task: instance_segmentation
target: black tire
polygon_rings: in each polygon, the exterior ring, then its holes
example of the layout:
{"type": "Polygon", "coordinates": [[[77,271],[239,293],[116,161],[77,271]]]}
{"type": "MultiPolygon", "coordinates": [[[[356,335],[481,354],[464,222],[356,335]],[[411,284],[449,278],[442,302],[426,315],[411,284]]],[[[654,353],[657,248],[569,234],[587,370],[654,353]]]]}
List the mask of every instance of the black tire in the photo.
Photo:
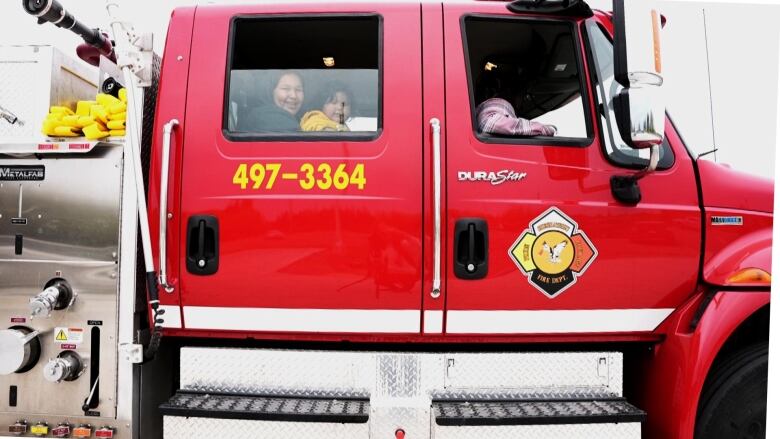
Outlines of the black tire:
{"type": "Polygon", "coordinates": [[[735,353],[715,368],[708,379],[701,397],[695,435],[696,439],[765,439],[767,392],[768,355],[768,343],[764,342],[749,347],[735,353]]]}

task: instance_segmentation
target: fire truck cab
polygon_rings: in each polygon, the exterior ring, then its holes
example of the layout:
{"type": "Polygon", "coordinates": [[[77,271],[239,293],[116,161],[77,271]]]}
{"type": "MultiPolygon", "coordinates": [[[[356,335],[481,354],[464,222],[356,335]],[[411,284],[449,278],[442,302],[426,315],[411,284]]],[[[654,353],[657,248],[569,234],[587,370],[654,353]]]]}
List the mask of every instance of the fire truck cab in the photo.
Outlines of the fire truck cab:
{"type": "MultiPolygon", "coordinates": [[[[178,10],[173,14],[163,67],[156,133],[172,118],[181,121],[171,137],[171,150],[166,265],[171,292],[161,295],[169,335],[280,340],[394,344],[520,350],[581,350],[591,346],[644,346],[650,350],[633,359],[648,369],[630,379],[648,414],[645,437],[690,437],[707,404],[698,397],[718,352],[743,323],[765,320],[769,297],[764,272],[769,273],[772,185],[693,157],[670,119],[662,114],[665,136],[657,157],[627,144],[621,135],[617,111],[623,86],[615,76],[612,15],[578,8],[514,8],[504,2],[423,2],[218,6],[178,10]],[[336,128],[309,132],[302,119],[340,103],[336,128]],[[718,340],[699,343],[700,331],[711,324],[718,340]],[[691,368],[670,366],[685,357],[691,368]],[[733,300],[742,310],[717,304],[733,300]],[[655,171],[643,173],[653,160],[655,171]]],[[[765,340],[765,333],[752,326],[752,343],[765,340]]],[[[152,164],[152,182],[159,178],[160,164],[152,164]]],[[[152,185],[150,200],[153,207],[160,196],[152,185]]]]}

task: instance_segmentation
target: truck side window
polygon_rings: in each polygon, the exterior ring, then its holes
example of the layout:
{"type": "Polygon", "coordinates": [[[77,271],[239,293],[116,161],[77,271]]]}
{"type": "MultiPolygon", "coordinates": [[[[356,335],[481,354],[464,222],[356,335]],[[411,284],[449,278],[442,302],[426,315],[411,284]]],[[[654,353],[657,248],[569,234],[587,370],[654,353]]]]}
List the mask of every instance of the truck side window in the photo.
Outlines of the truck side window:
{"type": "MultiPolygon", "coordinates": [[[[635,150],[624,143],[619,133],[613,105],[613,100],[623,88],[614,78],[614,63],[612,43],[603,29],[596,23],[588,20],[586,27],[595,69],[596,92],[599,117],[604,137],[604,146],[606,154],[610,161],[616,165],[628,167],[641,167],[648,165],[650,150],[635,150]]],[[[668,142],[665,138],[661,148],[661,154],[658,169],[669,169],[675,160],[668,142]]]]}
{"type": "Polygon", "coordinates": [[[377,15],[323,16],[303,15],[282,17],[260,16],[238,16],[232,20],[223,126],[223,130],[228,138],[239,141],[274,140],[281,137],[312,141],[337,139],[368,140],[375,138],[381,128],[380,59],[380,21],[377,15]]]}
{"type": "Polygon", "coordinates": [[[584,86],[574,25],[570,23],[500,17],[465,16],[463,23],[472,105],[474,129],[482,140],[523,138],[522,143],[528,143],[529,138],[539,138],[547,145],[574,141],[584,145],[583,139],[591,138],[586,117],[586,108],[582,99],[584,86]]]}

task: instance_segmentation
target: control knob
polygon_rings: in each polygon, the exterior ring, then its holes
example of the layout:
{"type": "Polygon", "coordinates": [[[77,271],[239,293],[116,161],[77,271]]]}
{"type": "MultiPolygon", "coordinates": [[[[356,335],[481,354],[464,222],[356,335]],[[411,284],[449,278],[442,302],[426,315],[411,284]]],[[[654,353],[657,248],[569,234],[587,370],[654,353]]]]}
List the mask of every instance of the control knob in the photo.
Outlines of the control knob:
{"type": "Polygon", "coordinates": [[[79,355],[72,351],[63,351],[57,358],[51,359],[46,364],[43,369],[43,375],[46,380],[50,382],[58,383],[62,381],[72,381],[79,377],[83,369],[81,359],[79,355]]]}
{"type": "Polygon", "coordinates": [[[40,342],[37,337],[39,333],[28,328],[19,326],[15,326],[8,329],[0,330],[0,375],[25,372],[31,369],[38,361],[41,349],[40,342]]]}
{"type": "Polygon", "coordinates": [[[49,316],[53,310],[61,310],[70,306],[75,298],[73,291],[69,284],[65,280],[57,279],[48,283],[44,290],[30,300],[29,307],[32,318],[41,315],[49,316]]]}

